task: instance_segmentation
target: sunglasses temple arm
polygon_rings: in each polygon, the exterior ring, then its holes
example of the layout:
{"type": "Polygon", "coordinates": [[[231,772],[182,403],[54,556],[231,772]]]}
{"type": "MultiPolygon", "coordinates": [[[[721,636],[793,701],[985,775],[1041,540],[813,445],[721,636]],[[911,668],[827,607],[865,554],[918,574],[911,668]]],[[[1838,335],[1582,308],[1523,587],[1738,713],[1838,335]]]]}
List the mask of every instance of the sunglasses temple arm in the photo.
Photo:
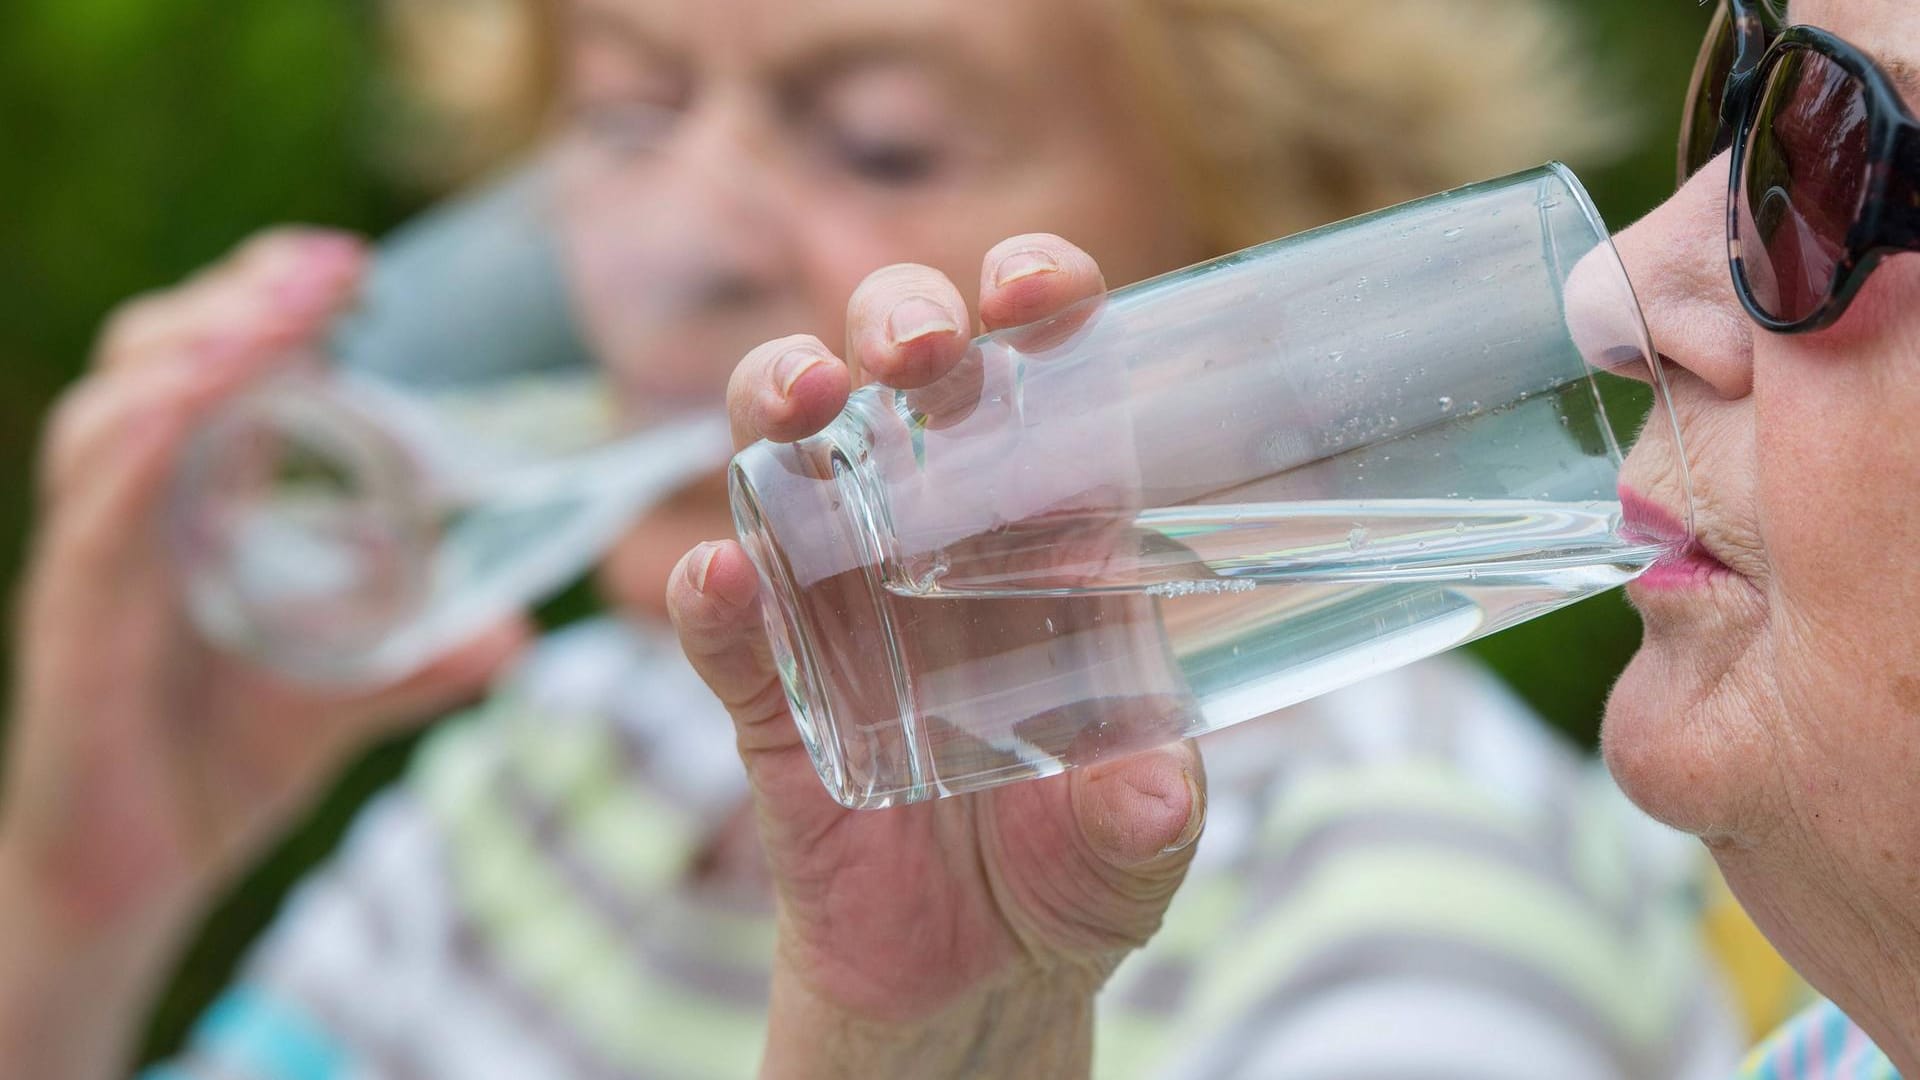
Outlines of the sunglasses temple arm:
{"type": "Polygon", "coordinates": [[[1902,130],[1892,158],[1891,181],[1886,192],[1890,239],[1893,244],[1907,250],[1920,250],[1920,126],[1909,126],[1902,130]]]}

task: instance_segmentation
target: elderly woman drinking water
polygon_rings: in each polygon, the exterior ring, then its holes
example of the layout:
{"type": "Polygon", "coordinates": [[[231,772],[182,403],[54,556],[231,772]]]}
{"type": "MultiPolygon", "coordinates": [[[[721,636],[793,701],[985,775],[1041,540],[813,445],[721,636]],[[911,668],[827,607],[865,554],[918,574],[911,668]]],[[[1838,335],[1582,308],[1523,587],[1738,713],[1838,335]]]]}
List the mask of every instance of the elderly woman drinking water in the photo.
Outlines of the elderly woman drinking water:
{"type": "MultiPolygon", "coordinates": [[[[1643,304],[1690,456],[1697,509],[1694,541],[1629,587],[1647,637],[1609,702],[1604,756],[1628,793],[1654,816],[1701,837],[1764,932],[1832,1003],[1791,1025],[1753,1061],[1759,1076],[1920,1074],[1920,804],[1913,779],[1920,714],[1920,432],[1920,262],[1920,62],[1920,7],[1902,0],[1726,0],[1701,57],[1681,149],[1685,178],[1677,194],[1616,242],[1643,304]]],[[[688,654],[733,714],[781,904],[769,1055],[798,1075],[1069,1075],[1086,1070],[1093,996],[1115,964],[1151,932],[1179,880],[1178,852],[1204,816],[1197,759],[1178,745],[1046,781],[878,815],[842,810],[817,784],[761,645],[754,571],[742,549],[724,540],[695,547],[675,572],[670,597],[688,654]]],[[[821,429],[862,378],[908,389],[936,379],[959,359],[972,321],[957,285],[929,268],[897,265],[870,276],[849,303],[846,352],[837,357],[818,338],[780,338],[748,354],[729,393],[738,438],[792,441],[821,429]]],[[[1013,237],[986,252],[975,311],[988,329],[1031,320],[1104,290],[1100,269],[1083,251],[1053,235],[1013,237]]],[[[1673,474],[1661,461],[1628,458],[1624,494],[1654,529],[1685,514],[1685,493],[1647,480],[1673,474]]]]}

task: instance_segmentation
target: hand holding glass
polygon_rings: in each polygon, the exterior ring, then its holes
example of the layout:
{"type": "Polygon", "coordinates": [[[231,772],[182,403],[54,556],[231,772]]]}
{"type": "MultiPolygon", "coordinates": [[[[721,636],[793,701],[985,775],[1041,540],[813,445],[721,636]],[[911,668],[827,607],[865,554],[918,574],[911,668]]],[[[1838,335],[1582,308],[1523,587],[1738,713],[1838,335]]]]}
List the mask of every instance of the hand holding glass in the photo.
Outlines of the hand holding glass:
{"type": "MultiPolygon", "coordinates": [[[[356,317],[340,327],[329,353],[296,358],[283,376],[232,403],[192,440],[176,479],[171,529],[189,605],[201,630],[223,646],[307,681],[368,685],[395,679],[564,585],[589,567],[650,504],[725,463],[728,428],[717,407],[628,402],[574,336],[548,218],[553,179],[546,171],[531,172],[437,213],[384,246],[356,317]]],[[[628,305],[633,319],[667,311],[680,298],[664,273],[628,305]]]]}
{"type": "Polygon", "coordinates": [[[737,456],[730,476],[738,532],[761,572],[768,631],[798,728],[830,793],[848,807],[886,807],[1036,777],[1246,720],[1446,649],[1630,580],[1681,538],[1641,536],[1624,521],[1618,486],[1623,450],[1637,438],[1671,441],[1669,489],[1687,491],[1677,431],[1632,290],[1591,201],[1569,171],[1550,165],[1281,240],[1114,292],[1045,322],[978,338],[955,371],[920,391],[864,387],[825,431],[795,444],[758,443],[737,456]]]}

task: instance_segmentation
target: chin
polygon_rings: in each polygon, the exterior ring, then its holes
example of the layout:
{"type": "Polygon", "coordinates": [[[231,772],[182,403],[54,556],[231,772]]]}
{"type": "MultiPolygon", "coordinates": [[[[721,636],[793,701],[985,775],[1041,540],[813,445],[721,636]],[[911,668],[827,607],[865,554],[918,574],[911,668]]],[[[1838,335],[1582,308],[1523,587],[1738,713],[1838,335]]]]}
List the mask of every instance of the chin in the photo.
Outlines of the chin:
{"type": "Polygon", "coordinates": [[[1729,752],[1742,742],[1731,738],[1713,714],[1711,699],[1723,681],[1673,653],[1652,631],[1615,685],[1608,699],[1600,746],[1607,767],[1626,795],[1650,816],[1674,828],[1708,839],[1726,835],[1740,816],[1740,792],[1751,791],[1753,779],[1738,753],[1729,752]]]}

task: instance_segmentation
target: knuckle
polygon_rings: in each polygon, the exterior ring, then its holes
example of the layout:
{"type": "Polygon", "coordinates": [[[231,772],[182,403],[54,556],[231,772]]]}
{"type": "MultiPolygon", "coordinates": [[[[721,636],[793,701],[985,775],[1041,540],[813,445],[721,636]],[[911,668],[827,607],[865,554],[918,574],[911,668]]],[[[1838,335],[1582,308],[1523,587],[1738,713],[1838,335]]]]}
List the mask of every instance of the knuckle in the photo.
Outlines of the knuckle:
{"type": "Polygon", "coordinates": [[[942,299],[949,293],[957,295],[958,290],[944,274],[928,266],[911,263],[899,263],[883,267],[870,273],[855,290],[854,297],[857,302],[890,302],[903,293],[927,291],[942,299]]]}
{"type": "Polygon", "coordinates": [[[323,241],[345,243],[354,242],[348,234],[302,225],[278,225],[264,229],[245,240],[232,256],[215,269],[221,278],[238,278],[250,281],[273,278],[286,273],[309,257],[323,241]]]}
{"type": "Polygon", "coordinates": [[[1079,248],[1057,234],[1046,232],[1035,232],[1015,235],[1002,240],[991,247],[986,255],[990,259],[1020,250],[1041,249],[1050,253],[1077,256],[1083,254],[1079,248]]]}
{"type": "Polygon", "coordinates": [[[124,301],[111,310],[103,321],[95,354],[95,365],[111,364],[121,360],[129,349],[136,347],[152,328],[164,320],[178,301],[172,291],[155,291],[137,295],[124,301]]]}
{"type": "Polygon", "coordinates": [[[769,340],[753,348],[736,367],[730,377],[729,395],[745,391],[756,391],[771,378],[774,364],[782,357],[797,349],[817,350],[824,355],[829,352],[819,338],[811,334],[799,333],[769,340]]]}
{"type": "Polygon", "coordinates": [[[824,353],[828,351],[822,340],[813,334],[799,333],[774,339],[761,346],[760,359],[765,362],[771,362],[791,351],[798,349],[814,350],[824,353]]]}
{"type": "Polygon", "coordinates": [[[763,677],[743,687],[734,688],[724,694],[716,692],[729,712],[744,724],[759,724],[782,719],[787,716],[788,702],[784,688],[776,674],[769,670],[763,677]]]}
{"type": "Polygon", "coordinates": [[[63,490],[84,439],[88,414],[95,406],[91,388],[83,382],[70,390],[50,409],[46,421],[38,470],[40,487],[43,497],[53,497],[63,490]]]}

